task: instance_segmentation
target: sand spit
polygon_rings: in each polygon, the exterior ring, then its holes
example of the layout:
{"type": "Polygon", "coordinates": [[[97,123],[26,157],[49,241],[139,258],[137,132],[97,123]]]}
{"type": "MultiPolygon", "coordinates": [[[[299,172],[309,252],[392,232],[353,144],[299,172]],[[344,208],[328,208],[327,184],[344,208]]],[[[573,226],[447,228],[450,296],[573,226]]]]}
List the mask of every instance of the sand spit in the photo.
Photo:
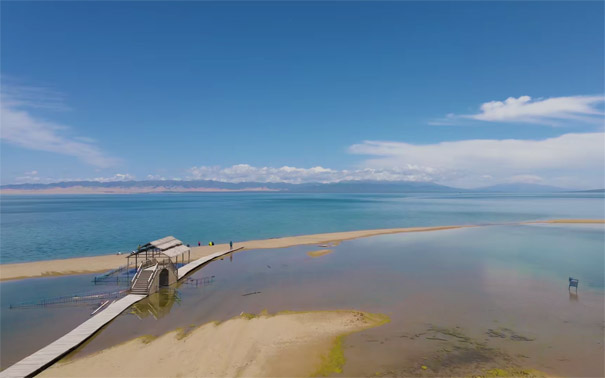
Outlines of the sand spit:
{"type": "Polygon", "coordinates": [[[390,320],[384,315],[348,310],[341,311],[285,312],[274,315],[261,315],[245,314],[222,323],[209,323],[193,329],[172,331],[155,339],[142,337],[82,358],[60,362],[42,373],[41,377],[97,377],[101,376],[124,377],[229,377],[237,376],[265,377],[322,375],[341,371],[345,361],[342,349],[342,339],[345,335],[384,324],[390,320]]]}
{"type": "MultiPolygon", "coordinates": [[[[0,264],[0,281],[50,276],[96,273],[113,269],[126,264],[125,255],[105,255],[99,256],[53,260],[10,264],[0,264]]],[[[410,232],[423,232],[473,227],[478,227],[471,225],[453,225],[454,226],[419,227],[384,229],[366,230],[306,235],[259,240],[240,242],[235,243],[234,247],[245,246],[243,250],[284,248],[299,245],[316,245],[329,244],[336,245],[341,241],[380,235],[410,232]]],[[[228,244],[218,244],[211,246],[193,247],[191,255],[192,260],[228,249],[228,244]]],[[[605,220],[593,219],[558,219],[552,220],[525,222],[519,224],[538,223],[601,223],[605,224],[605,220]]]]}
{"type": "Polygon", "coordinates": [[[322,250],[311,251],[307,252],[307,255],[313,258],[315,258],[320,257],[331,253],[334,251],[331,249],[320,249],[322,250]]]}

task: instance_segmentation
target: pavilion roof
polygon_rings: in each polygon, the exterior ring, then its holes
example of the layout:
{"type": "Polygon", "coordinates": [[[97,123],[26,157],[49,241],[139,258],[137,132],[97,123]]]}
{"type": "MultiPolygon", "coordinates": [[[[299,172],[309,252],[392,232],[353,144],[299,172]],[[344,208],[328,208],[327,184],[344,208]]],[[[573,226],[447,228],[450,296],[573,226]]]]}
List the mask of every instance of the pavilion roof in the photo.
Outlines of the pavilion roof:
{"type": "Polygon", "coordinates": [[[172,236],[169,236],[150,242],[142,246],[137,250],[130,253],[127,257],[129,257],[151,250],[160,250],[161,253],[171,258],[182,254],[187,252],[191,249],[184,245],[181,241],[177,239],[172,236]]]}

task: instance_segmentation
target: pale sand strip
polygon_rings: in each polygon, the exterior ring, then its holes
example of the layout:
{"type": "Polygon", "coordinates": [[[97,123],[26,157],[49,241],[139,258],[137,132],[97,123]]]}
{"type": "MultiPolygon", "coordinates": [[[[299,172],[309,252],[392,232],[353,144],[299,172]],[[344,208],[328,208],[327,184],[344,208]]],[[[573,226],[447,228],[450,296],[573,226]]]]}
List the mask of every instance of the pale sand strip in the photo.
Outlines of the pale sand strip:
{"type": "MultiPolygon", "coordinates": [[[[49,276],[81,274],[103,272],[126,264],[126,259],[124,255],[106,255],[100,256],[64,259],[0,265],[0,281],[49,276]]],[[[412,232],[421,232],[454,229],[468,227],[477,227],[472,225],[455,225],[454,226],[420,227],[367,230],[306,235],[259,240],[240,242],[236,243],[235,248],[245,244],[244,250],[282,248],[299,245],[322,244],[379,235],[412,232]]],[[[191,260],[197,259],[227,249],[228,244],[219,244],[212,246],[192,247],[191,260]]],[[[522,223],[605,223],[605,220],[589,219],[558,219],[522,223]]]]}
{"type": "Polygon", "coordinates": [[[338,370],[345,361],[338,358],[341,350],[338,337],[389,322],[386,316],[353,311],[320,311],[256,316],[240,316],[219,324],[209,323],[185,334],[181,331],[167,333],[156,339],[139,338],[82,358],[58,363],[40,374],[41,377],[231,377],[237,376],[250,377],[309,376],[314,373],[330,373],[338,370]]]}

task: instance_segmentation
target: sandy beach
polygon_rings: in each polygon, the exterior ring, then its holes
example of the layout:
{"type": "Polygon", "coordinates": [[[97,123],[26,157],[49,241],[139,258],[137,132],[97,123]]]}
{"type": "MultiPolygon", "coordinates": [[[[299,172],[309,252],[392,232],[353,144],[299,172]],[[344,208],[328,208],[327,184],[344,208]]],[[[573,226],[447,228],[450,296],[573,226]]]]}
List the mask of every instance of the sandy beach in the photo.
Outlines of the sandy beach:
{"type": "MultiPolygon", "coordinates": [[[[82,274],[104,272],[126,264],[126,255],[104,255],[97,256],[8,264],[0,264],[0,281],[50,276],[82,274]]],[[[452,226],[418,227],[385,229],[365,230],[331,233],[326,233],[247,241],[234,243],[234,248],[244,246],[243,250],[283,248],[300,245],[326,244],[367,237],[380,235],[410,232],[426,232],[471,227],[478,227],[474,225],[454,225],[452,226]]],[[[229,244],[218,244],[211,246],[191,247],[191,260],[229,249],[229,244]]],[[[522,222],[528,224],[532,223],[573,224],[605,224],[605,220],[597,219],[556,219],[542,221],[522,222]]]]}
{"type": "Polygon", "coordinates": [[[260,315],[244,314],[221,323],[209,323],[193,329],[170,332],[157,338],[145,337],[136,339],[89,356],[71,361],[66,359],[41,373],[41,377],[97,377],[101,376],[124,377],[219,377],[232,376],[265,377],[325,375],[341,371],[345,361],[342,349],[342,336],[388,323],[388,317],[378,314],[370,314],[358,311],[319,311],[296,313],[279,313],[275,315],[260,315]]]}

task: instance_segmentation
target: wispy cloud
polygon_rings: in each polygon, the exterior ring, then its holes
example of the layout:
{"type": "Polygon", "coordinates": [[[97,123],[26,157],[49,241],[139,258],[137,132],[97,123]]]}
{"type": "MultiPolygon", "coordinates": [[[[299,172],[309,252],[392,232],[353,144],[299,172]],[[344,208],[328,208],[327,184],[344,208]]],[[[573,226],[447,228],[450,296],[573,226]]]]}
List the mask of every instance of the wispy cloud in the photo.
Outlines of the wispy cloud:
{"type": "Polygon", "coordinates": [[[374,156],[363,162],[362,167],[386,170],[412,166],[433,172],[434,180],[443,183],[468,187],[501,182],[520,181],[526,182],[530,180],[547,184],[574,187],[603,187],[605,163],[605,132],[576,134],[572,133],[541,140],[521,140],[517,139],[495,140],[468,140],[419,145],[401,142],[377,141],[366,141],[360,144],[352,145],[348,150],[354,154],[374,156]]]}
{"type": "Polygon", "coordinates": [[[3,84],[0,103],[1,121],[0,138],[4,141],[27,149],[51,152],[75,157],[91,165],[101,168],[106,168],[115,165],[118,160],[108,155],[98,147],[91,138],[69,136],[70,127],[49,121],[36,116],[31,112],[37,109],[60,111],[68,109],[58,95],[46,89],[37,89],[33,87],[22,87],[3,84]]]}
{"type": "Polygon", "coordinates": [[[449,125],[459,123],[461,119],[467,119],[488,122],[531,123],[558,126],[570,121],[584,123],[602,123],[604,114],[602,109],[605,97],[601,95],[595,96],[575,96],[532,99],[530,96],[510,97],[503,101],[492,101],[484,103],[480,106],[480,112],[473,114],[465,114],[461,115],[449,114],[444,118],[430,121],[429,123],[435,125],[449,125]]]}

